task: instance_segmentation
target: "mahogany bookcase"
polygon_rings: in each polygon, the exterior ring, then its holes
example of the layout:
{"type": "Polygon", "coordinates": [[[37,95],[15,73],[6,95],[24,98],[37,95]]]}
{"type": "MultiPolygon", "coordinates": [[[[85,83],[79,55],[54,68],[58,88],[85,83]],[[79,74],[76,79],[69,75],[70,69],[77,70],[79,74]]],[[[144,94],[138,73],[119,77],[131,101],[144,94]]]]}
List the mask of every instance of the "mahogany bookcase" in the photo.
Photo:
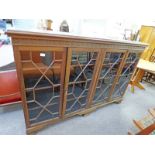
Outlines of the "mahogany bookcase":
{"type": "Polygon", "coordinates": [[[22,96],[22,102],[27,131],[28,134],[36,131],[50,124],[53,124],[75,115],[84,115],[93,111],[100,107],[114,102],[119,103],[122,99],[139,58],[140,53],[145,49],[146,45],[138,42],[123,41],[98,38],[92,38],[72,35],[67,33],[55,34],[48,31],[38,32],[14,30],[8,30],[7,34],[11,36],[14,52],[15,61],[17,70],[18,78],[20,82],[20,88],[22,96]]]}

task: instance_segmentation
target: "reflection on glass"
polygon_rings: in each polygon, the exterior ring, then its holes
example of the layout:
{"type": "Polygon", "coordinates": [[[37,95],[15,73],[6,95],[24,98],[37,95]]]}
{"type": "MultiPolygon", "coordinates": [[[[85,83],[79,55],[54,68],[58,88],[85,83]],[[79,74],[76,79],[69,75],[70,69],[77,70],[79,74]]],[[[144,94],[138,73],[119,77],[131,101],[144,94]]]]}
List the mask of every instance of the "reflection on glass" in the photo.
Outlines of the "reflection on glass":
{"type": "Polygon", "coordinates": [[[107,101],[108,97],[109,99],[109,94],[113,83],[116,76],[117,72],[118,69],[123,56],[123,54],[121,53],[112,53],[108,52],[107,54],[106,52],[105,60],[104,58],[103,63],[99,79],[97,85],[95,95],[93,99],[93,104],[99,104],[101,102],[107,101]]]}
{"type": "Polygon", "coordinates": [[[80,51],[82,52],[73,52],[72,55],[71,67],[70,71],[69,84],[67,97],[66,114],[72,112],[76,111],[80,109],[85,108],[87,102],[87,98],[88,92],[91,82],[93,74],[95,64],[97,56],[97,52],[84,52],[80,51]]]}
{"type": "Polygon", "coordinates": [[[22,51],[21,54],[23,73],[25,86],[26,98],[29,113],[30,123],[32,124],[42,122],[42,121],[54,118],[59,117],[60,97],[60,85],[61,87],[60,79],[61,75],[62,59],[62,52],[52,52],[40,51],[42,52],[36,51],[33,52],[29,51],[22,51]]]}

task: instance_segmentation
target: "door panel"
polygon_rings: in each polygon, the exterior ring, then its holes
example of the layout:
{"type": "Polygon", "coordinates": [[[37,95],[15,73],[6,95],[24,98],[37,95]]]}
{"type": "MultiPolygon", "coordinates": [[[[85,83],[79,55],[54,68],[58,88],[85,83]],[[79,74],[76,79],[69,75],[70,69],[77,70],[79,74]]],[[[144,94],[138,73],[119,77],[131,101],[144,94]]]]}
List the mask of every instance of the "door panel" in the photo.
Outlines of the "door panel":
{"type": "Polygon", "coordinates": [[[20,52],[22,67],[22,72],[24,80],[26,104],[27,104],[28,111],[29,117],[29,121],[30,125],[52,119],[61,117],[61,109],[62,105],[64,74],[65,66],[64,64],[66,61],[65,57],[66,53],[64,49],[59,50],[55,51],[51,49],[51,50],[46,51],[42,50],[24,51],[21,50],[20,52]]]}
{"type": "Polygon", "coordinates": [[[114,81],[116,77],[118,69],[123,58],[123,53],[115,52],[106,52],[105,57],[102,61],[103,61],[101,65],[102,65],[101,68],[100,74],[98,79],[95,93],[93,98],[92,103],[93,104],[95,105],[105,101],[108,101],[110,93],[110,91],[112,87],[114,81]]]}
{"type": "Polygon", "coordinates": [[[91,84],[93,76],[95,76],[94,74],[96,62],[97,62],[97,58],[99,51],[85,50],[81,49],[81,50],[76,51],[76,49],[71,50],[71,55],[70,60],[68,77],[67,86],[68,86],[67,89],[66,101],[65,114],[69,114],[70,113],[75,112],[81,109],[86,108],[86,106],[88,102],[88,100],[87,100],[90,89],[91,84]]]}
{"type": "Polygon", "coordinates": [[[121,73],[116,85],[114,90],[112,94],[112,99],[120,97],[122,97],[127,87],[132,75],[134,71],[135,66],[137,63],[139,58],[139,54],[133,53],[129,53],[129,54],[126,60],[125,65],[124,65],[121,73]]]}

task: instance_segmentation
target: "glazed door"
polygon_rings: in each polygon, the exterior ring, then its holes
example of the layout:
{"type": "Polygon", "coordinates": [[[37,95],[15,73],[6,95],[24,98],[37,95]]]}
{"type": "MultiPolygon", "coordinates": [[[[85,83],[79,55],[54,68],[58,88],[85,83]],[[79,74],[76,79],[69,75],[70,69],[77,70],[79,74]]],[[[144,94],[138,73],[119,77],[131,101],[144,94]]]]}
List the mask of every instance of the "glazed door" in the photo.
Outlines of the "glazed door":
{"type": "Polygon", "coordinates": [[[121,62],[123,61],[124,57],[125,57],[123,52],[105,52],[105,53],[101,61],[102,61],[100,69],[100,71],[97,83],[96,84],[96,89],[93,96],[91,105],[103,104],[106,103],[109,99],[112,88],[114,84],[114,82],[118,74],[120,66],[121,66],[121,62]]]}
{"type": "Polygon", "coordinates": [[[123,96],[125,92],[125,90],[126,90],[129,83],[132,75],[134,71],[136,65],[139,59],[139,54],[135,53],[129,53],[129,54],[122,69],[120,76],[118,79],[117,83],[114,90],[112,94],[112,99],[118,98],[123,96]]]}
{"type": "Polygon", "coordinates": [[[76,112],[80,110],[85,109],[88,102],[89,94],[90,90],[94,88],[90,87],[92,86],[92,80],[93,76],[95,76],[97,65],[99,57],[99,50],[85,49],[75,49],[77,48],[71,49],[71,47],[68,51],[67,70],[66,75],[65,88],[64,107],[64,115],[70,114],[71,113],[76,112]]]}
{"type": "Polygon", "coordinates": [[[50,120],[59,119],[61,116],[62,105],[63,93],[63,85],[65,73],[66,52],[66,48],[36,47],[30,47],[28,48],[21,48],[20,51],[21,69],[23,80],[24,86],[24,90],[22,90],[24,95],[23,99],[24,101],[24,109],[27,113],[27,117],[28,123],[29,126],[44,122],[50,120]]]}

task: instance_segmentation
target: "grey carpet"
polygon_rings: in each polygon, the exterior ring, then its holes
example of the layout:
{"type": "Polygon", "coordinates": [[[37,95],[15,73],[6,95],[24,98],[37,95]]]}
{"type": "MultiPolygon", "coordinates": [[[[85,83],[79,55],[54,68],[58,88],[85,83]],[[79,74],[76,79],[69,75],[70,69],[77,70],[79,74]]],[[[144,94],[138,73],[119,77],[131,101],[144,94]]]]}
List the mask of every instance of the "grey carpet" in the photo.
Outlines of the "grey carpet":
{"type": "Polygon", "coordinates": [[[4,66],[2,66],[0,67],[0,71],[14,70],[16,69],[15,62],[12,62],[4,66]]]}

